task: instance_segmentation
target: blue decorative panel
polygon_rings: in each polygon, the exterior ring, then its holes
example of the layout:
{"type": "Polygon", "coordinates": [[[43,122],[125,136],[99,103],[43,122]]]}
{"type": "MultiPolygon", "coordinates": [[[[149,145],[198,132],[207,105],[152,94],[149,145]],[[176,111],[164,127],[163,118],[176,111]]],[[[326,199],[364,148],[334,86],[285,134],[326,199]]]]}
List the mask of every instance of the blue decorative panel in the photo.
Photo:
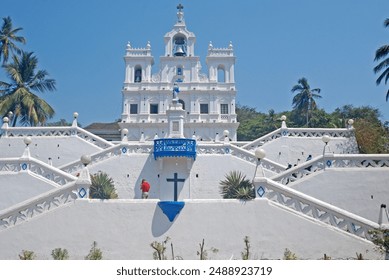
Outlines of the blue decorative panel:
{"type": "Polygon", "coordinates": [[[27,163],[23,163],[21,166],[22,170],[26,170],[28,167],[27,163]]]}
{"type": "Polygon", "coordinates": [[[265,191],[263,187],[261,186],[257,189],[257,193],[260,197],[264,197],[263,196],[265,193],[265,191]]]}
{"type": "Polygon", "coordinates": [[[332,165],[332,161],[331,160],[327,160],[326,165],[329,167],[333,166],[332,165]]]}
{"type": "Polygon", "coordinates": [[[83,188],[81,188],[78,193],[81,198],[84,198],[87,193],[85,189],[83,188]]]}
{"type": "Polygon", "coordinates": [[[154,140],[154,158],[156,159],[159,157],[187,157],[191,158],[196,159],[196,140],[192,139],[170,138],[166,138],[162,139],[158,139],[154,140]]]}
{"type": "Polygon", "coordinates": [[[230,149],[229,148],[225,148],[225,153],[228,154],[230,153],[230,149]]]}
{"type": "Polygon", "coordinates": [[[283,136],[287,136],[288,135],[288,131],[283,131],[282,134],[283,136]]]}
{"type": "Polygon", "coordinates": [[[123,155],[124,154],[127,152],[127,148],[126,147],[122,147],[121,152],[122,150],[123,155]]]}
{"type": "Polygon", "coordinates": [[[181,201],[162,201],[157,203],[159,204],[158,205],[163,212],[168,218],[170,222],[173,222],[175,218],[180,212],[183,208],[185,204],[185,202],[181,201]]]}

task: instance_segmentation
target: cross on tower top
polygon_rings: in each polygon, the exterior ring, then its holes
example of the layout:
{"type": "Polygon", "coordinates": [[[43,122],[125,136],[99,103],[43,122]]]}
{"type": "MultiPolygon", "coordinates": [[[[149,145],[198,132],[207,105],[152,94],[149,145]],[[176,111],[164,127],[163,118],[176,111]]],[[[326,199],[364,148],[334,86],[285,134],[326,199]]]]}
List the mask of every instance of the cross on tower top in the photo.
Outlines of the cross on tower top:
{"type": "Polygon", "coordinates": [[[177,9],[180,11],[178,12],[182,12],[182,9],[185,7],[180,3],[177,7],[177,9]]]}

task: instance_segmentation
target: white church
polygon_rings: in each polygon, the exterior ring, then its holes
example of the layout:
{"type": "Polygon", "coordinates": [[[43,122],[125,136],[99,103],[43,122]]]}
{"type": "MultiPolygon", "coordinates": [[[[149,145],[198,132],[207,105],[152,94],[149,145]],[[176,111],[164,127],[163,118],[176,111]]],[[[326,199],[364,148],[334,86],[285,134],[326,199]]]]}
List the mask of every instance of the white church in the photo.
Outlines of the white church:
{"type": "Polygon", "coordinates": [[[187,29],[182,5],[178,5],[175,25],[163,38],[165,52],[160,56],[159,69],[153,69],[154,59],[150,42],[143,48],[137,48],[128,43],[124,55],[125,67],[121,119],[118,123],[107,125],[91,125],[84,129],[77,126],[78,114],[74,113],[73,125],[66,127],[9,127],[9,117],[3,118],[0,137],[0,259],[16,259],[23,250],[33,251],[39,259],[51,259],[51,251],[55,248],[67,249],[71,259],[82,259],[88,254],[91,244],[96,241],[105,259],[152,259],[153,250],[149,245],[154,241],[162,242],[168,236],[174,245],[175,255],[187,259],[197,259],[198,244],[204,239],[207,247],[217,248],[218,252],[208,255],[213,259],[241,259],[245,236],[249,237],[253,259],[282,259],[286,248],[302,259],[321,259],[325,254],[333,259],[352,259],[361,253],[365,259],[385,259],[385,253],[372,242],[372,230],[389,229],[388,212],[385,206],[389,204],[389,155],[359,155],[352,120],[348,120],[348,127],[339,129],[289,128],[287,119],[283,116],[280,128],[251,142],[237,142],[236,88],[234,76],[235,66],[234,48],[231,42],[224,48],[214,47],[210,41],[206,60],[207,71],[203,72],[199,57],[195,53],[196,35],[187,29]],[[230,171],[240,171],[255,184],[255,200],[222,199],[219,184],[230,171]],[[119,199],[100,200],[89,198],[90,174],[104,172],[113,178],[119,199]],[[141,199],[140,183],[144,177],[151,185],[149,199],[141,199]]]}

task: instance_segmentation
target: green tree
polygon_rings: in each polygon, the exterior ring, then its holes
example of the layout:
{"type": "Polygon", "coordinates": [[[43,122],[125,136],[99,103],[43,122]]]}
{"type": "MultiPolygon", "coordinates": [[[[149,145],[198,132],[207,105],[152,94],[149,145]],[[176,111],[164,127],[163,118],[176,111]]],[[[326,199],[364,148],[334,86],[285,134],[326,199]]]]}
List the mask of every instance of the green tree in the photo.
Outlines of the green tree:
{"type": "Polygon", "coordinates": [[[60,248],[56,248],[52,250],[51,256],[52,256],[54,260],[68,260],[69,258],[68,251],[65,249],[60,248]]]}
{"type": "Polygon", "coordinates": [[[311,89],[307,79],[304,77],[298,80],[298,84],[294,85],[291,90],[292,93],[297,93],[293,98],[293,109],[298,111],[301,113],[306,115],[306,126],[309,127],[309,113],[317,108],[317,105],[315,99],[323,97],[319,94],[321,90],[320,88],[311,89]]]}
{"type": "Polygon", "coordinates": [[[88,255],[85,258],[85,260],[102,260],[103,256],[102,251],[98,248],[97,247],[97,243],[98,242],[94,241],[88,255]]]}
{"type": "Polygon", "coordinates": [[[220,181],[219,186],[220,184],[220,191],[224,199],[242,199],[247,200],[255,198],[254,186],[250,180],[246,179],[246,176],[239,171],[232,171],[225,176],[225,180],[220,181]]]}
{"type": "Polygon", "coordinates": [[[15,126],[19,118],[21,123],[25,125],[34,125],[43,124],[54,115],[54,109],[45,101],[36,94],[34,92],[42,93],[46,91],[55,91],[55,80],[46,78],[48,75],[47,71],[43,70],[37,70],[38,59],[34,56],[32,52],[22,52],[20,57],[13,55],[13,62],[4,66],[5,70],[11,81],[10,83],[0,81],[0,115],[4,116],[10,111],[14,112],[12,125],[15,126]]]}
{"type": "MultiPolygon", "coordinates": [[[[376,81],[376,84],[379,85],[383,79],[385,79],[385,83],[386,85],[389,78],[389,45],[384,45],[380,47],[380,48],[376,50],[375,57],[374,61],[380,61],[377,66],[374,67],[374,72],[375,74],[379,73],[379,76],[376,81]]],[[[389,18],[387,18],[384,22],[384,27],[389,27],[389,18]]],[[[389,89],[386,94],[386,101],[388,101],[389,97],[389,89]]]]}
{"type": "Polygon", "coordinates": [[[14,43],[21,43],[25,44],[26,41],[24,37],[20,36],[17,36],[17,33],[23,29],[21,28],[17,28],[13,29],[12,23],[12,19],[10,17],[6,17],[4,18],[3,19],[3,24],[0,31],[0,61],[1,59],[4,66],[7,62],[9,57],[10,52],[20,54],[21,52],[20,48],[14,43]]]}
{"type": "Polygon", "coordinates": [[[354,107],[351,105],[345,105],[345,106],[338,108],[331,114],[332,118],[340,120],[340,122],[345,123],[350,119],[354,119],[355,136],[358,144],[359,150],[362,153],[389,153],[389,132],[388,128],[380,119],[381,115],[378,109],[368,106],[354,107]]]}
{"type": "Polygon", "coordinates": [[[90,198],[95,199],[114,199],[118,198],[115,187],[114,188],[114,183],[113,179],[103,172],[99,172],[91,176],[91,184],[92,182],[90,189],[90,198]]]}

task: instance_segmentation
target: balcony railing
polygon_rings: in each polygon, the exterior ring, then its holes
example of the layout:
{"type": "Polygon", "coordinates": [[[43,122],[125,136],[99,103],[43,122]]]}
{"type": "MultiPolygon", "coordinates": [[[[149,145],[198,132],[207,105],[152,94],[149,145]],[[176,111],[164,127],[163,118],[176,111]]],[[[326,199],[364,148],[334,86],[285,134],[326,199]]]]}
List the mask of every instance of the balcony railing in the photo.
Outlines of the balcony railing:
{"type": "Polygon", "coordinates": [[[163,139],[158,139],[154,140],[154,158],[156,159],[160,157],[187,157],[191,158],[196,159],[196,142],[194,139],[168,138],[163,139]]]}

